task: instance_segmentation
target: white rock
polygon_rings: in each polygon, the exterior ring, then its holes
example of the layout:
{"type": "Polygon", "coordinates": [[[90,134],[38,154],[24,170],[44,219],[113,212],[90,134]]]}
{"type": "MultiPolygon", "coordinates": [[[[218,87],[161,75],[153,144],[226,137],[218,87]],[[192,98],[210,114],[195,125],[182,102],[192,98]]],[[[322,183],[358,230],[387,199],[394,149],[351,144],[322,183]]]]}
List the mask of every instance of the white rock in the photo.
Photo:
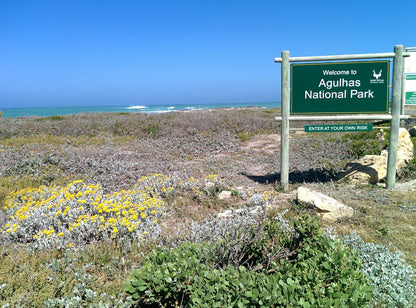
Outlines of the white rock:
{"type": "Polygon", "coordinates": [[[413,143],[411,139],[411,137],[408,131],[404,128],[400,128],[399,133],[398,145],[397,164],[397,169],[399,169],[403,167],[412,159],[414,155],[413,150],[413,143]]]}
{"type": "Polygon", "coordinates": [[[257,206],[253,208],[250,212],[252,214],[256,214],[260,212],[261,208],[261,206],[257,206]]]}
{"type": "Polygon", "coordinates": [[[307,203],[313,205],[318,211],[321,218],[327,221],[334,221],[341,218],[352,217],[354,213],[354,210],[333,198],[319,192],[314,191],[305,187],[299,187],[297,190],[297,195],[298,201],[307,203]]]}
{"type": "Polygon", "coordinates": [[[221,213],[219,213],[218,212],[217,217],[221,218],[225,218],[229,217],[233,215],[233,210],[229,209],[231,210],[227,210],[221,213]]]}
{"type": "Polygon", "coordinates": [[[232,194],[232,192],[230,191],[225,191],[227,190],[223,191],[220,194],[219,192],[218,199],[221,200],[225,200],[231,198],[232,194]]]}

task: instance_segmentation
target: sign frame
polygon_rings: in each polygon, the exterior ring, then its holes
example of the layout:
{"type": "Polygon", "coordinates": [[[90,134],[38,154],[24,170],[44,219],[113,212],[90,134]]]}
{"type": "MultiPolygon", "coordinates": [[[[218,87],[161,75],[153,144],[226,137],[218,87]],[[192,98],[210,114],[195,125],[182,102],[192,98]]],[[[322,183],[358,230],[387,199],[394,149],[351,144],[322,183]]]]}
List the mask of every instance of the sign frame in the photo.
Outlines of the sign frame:
{"type": "Polygon", "coordinates": [[[393,58],[392,81],[391,92],[391,111],[389,115],[374,115],[368,116],[373,119],[377,118],[390,120],[390,127],[389,146],[387,164],[386,189],[394,189],[397,164],[398,142],[400,123],[401,118],[407,118],[409,117],[401,114],[401,103],[403,95],[403,77],[404,57],[409,55],[404,50],[404,45],[394,45],[394,52],[388,53],[377,53],[336,55],[318,56],[290,57],[290,50],[282,50],[280,58],[275,57],[275,63],[281,63],[281,117],[276,117],[276,120],[281,120],[281,142],[280,179],[282,190],[289,191],[289,120],[300,119],[313,121],[323,117],[327,119],[339,120],[347,118],[353,120],[363,115],[350,115],[348,116],[338,115],[291,117],[290,114],[290,63],[297,62],[349,60],[368,59],[378,59],[393,58]]]}

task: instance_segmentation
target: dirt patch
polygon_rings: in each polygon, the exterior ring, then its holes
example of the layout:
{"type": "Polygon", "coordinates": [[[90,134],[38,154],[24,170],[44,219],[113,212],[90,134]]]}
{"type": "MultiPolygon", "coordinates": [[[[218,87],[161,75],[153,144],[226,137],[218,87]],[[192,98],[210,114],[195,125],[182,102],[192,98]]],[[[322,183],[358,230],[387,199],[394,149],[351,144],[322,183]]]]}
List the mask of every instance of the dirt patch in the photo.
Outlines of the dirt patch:
{"type": "Polygon", "coordinates": [[[280,147],[281,136],[278,134],[271,134],[267,135],[262,135],[255,138],[246,143],[242,148],[243,151],[250,151],[259,152],[267,154],[272,154],[277,152],[275,151],[279,151],[280,147]]]}

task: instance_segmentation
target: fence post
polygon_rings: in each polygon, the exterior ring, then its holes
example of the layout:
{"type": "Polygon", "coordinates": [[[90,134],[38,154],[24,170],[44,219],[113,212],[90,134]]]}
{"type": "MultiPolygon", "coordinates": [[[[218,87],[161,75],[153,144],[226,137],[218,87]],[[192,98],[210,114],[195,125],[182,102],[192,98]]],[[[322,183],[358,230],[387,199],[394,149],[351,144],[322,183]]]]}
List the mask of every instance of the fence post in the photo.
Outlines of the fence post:
{"type": "Polygon", "coordinates": [[[280,173],[280,178],[281,186],[284,191],[289,191],[289,117],[290,109],[289,111],[290,99],[290,68],[289,57],[290,53],[286,50],[281,52],[282,59],[281,70],[281,113],[282,117],[281,130],[281,150],[280,173]]]}
{"type": "Polygon", "coordinates": [[[394,58],[393,76],[392,89],[392,100],[391,109],[392,119],[390,125],[389,147],[388,152],[387,172],[386,179],[386,189],[392,189],[395,185],[397,162],[398,140],[400,125],[400,121],[402,93],[402,85],[403,63],[403,59],[404,45],[396,45],[394,48],[395,55],[394,58]]]}

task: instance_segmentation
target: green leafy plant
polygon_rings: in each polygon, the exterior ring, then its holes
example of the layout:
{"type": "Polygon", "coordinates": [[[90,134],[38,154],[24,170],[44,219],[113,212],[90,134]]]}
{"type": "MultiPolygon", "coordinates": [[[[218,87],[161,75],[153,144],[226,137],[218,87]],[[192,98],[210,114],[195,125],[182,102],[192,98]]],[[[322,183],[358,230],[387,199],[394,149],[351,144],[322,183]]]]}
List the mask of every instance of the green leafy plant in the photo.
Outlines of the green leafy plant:
{"type": "Polygon", "coordinates": [[[270,220],[247,230],[241,229],[217,242],[184,243],[180,246],[170,250],[164,247],[154,249],[143,261],[141,267],[134,271],[125,284],[125,291],[132,297],[134,304],[140,307],[147,305],[159,305],[163,307],[254,307],[293,306],[305,307],[318,306],[335,306],[340,307],[363,306],[370,302],[372,291],[362,271],[359,259],[337,241],[332,241],[320,232],[319,224],[316,218],[304,216],[285,227],[277,220],[270,220]],[[230,246],[230,240],[234,241],[230,246]]]}

